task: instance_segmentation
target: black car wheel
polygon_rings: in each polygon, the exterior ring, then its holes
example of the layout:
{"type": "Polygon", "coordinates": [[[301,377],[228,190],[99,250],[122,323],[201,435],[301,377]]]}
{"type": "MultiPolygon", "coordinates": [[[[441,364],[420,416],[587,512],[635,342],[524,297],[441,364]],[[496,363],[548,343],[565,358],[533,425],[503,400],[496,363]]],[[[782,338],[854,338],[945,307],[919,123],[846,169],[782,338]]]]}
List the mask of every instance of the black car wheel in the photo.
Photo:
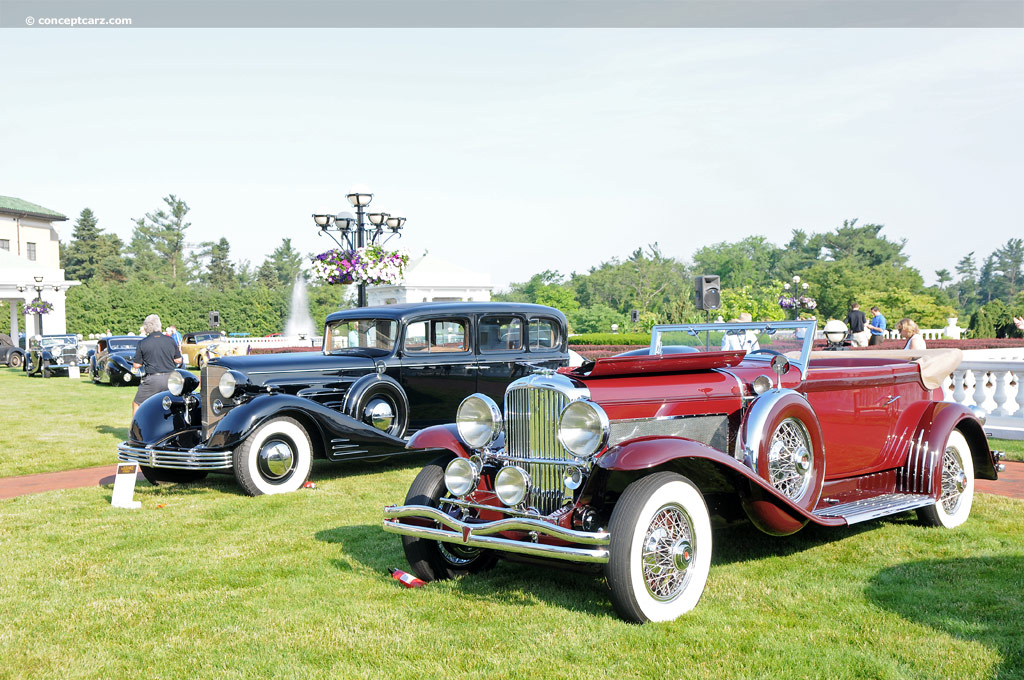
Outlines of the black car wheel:
{"type": "Polygon", "coordinates": [[[244,491],[250,496],[285,493],[299,489],[307,480],[311,470],[312,448],[308,434],[299,422],[289,417],[272,418],[256,429],[233,453],[233,465],[235,478],[244,491]]]}
{"type": "Polygon", "coordinates": [[[17,352],[12,352],[8,357],[8,366],[12,368],[17,368],[21,366],[23,362],[23,359],[21,354],[17,352]]]}
{"type": "MultiPolygon", "coordinates": [[[[420,578],[426,581],[449,579],[468,573],[475,573],[492,568],[498,559],[491,551],[444,542],[409,536],[402,536],[403,549],[412,571],[420,578]]],[[[445,454],[424,467],[414,480],[405,499],[405,505],[424,505],[452,512],[459,512],[456,507],[444,504],[444,499],[448,494],[444,481],[444,469],[451,457],[445,454]]]]}
{"type": "Polygon", "coordinates": [[[208,473],[204,471],[186,470],[159,468],[140,465],[140,470],[147,481],[154,485],[161,483],[186,483],[199,481],[205,479],[208,473]]]}
{"type": "Polygon", "coordinates": [[[393,386],[385,381],[368,388],[359,398],[351,414],[355,418],[384,432],[396,438],[402,438],[408,426],[409,418],[409,409],[408,400],[398,387],[393,386]]]}

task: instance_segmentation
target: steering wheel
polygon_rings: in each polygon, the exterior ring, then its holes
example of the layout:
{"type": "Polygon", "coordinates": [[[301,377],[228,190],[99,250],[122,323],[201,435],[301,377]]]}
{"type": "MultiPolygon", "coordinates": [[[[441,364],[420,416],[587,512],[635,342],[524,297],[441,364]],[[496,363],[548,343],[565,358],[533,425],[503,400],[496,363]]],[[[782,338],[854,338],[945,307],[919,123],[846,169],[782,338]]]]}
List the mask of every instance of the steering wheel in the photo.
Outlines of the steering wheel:
{"type": "Polygon", "coordinates": [[[782,353],[775,350],[769,349],[758,349],[750,352],[749,354],[757,354],[762,353],[766,354],[779,356],[783,356],[782,353]]]}

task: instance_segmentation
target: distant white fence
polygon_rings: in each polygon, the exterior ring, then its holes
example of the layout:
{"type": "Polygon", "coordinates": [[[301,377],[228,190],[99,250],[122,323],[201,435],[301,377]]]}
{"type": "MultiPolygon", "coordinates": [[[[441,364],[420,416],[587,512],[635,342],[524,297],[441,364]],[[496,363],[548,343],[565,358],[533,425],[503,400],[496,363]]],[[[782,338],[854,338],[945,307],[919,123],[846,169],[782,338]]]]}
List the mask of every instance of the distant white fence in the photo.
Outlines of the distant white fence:
{"type": "Polygon", "coordinates": [[[1010,348],[1009,349],[969,350],[964,352],[964,359],[943,384],[943,390],[946,400],[969,406],[979,406],[987,413],[985,430],[998,437],[1012,439],[1024,439],[1024,389],[1021,384],[1024,377],[1024,348],[1010,348]]]}

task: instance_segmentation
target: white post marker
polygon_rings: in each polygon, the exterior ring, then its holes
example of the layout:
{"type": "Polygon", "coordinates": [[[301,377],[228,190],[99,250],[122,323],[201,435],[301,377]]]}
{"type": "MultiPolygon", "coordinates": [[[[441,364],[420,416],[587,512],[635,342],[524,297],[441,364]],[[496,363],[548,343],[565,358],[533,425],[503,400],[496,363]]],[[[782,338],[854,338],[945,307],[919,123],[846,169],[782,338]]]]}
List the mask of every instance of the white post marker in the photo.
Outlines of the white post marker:
{"type": "Polygon", "coordinates": [[[77,380],[80,378],[80,367],[76,365],[69,365],[68,370],[68,376],[70,379],[77,380]]]}
{"type": "Polygon", "coordinates": [[[127,509],[137,509],[141,507],[141,502],[133,500],[134,491],[138,469],[138,465],[134,463],[119,463],[117,466],[111,502],[112,506],[127,509]]]}

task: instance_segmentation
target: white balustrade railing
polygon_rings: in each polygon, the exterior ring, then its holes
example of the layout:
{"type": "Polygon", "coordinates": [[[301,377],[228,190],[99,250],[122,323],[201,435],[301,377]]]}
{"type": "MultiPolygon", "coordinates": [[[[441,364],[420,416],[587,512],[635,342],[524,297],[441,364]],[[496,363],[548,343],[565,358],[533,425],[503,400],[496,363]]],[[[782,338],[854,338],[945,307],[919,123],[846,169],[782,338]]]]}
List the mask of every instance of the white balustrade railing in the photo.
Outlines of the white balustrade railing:
{"type": "Polygon", "coordinates": [[[969,406],[978,406],[987,413],[986,431],[1003,438],[1024,439],[1024,387],[1021,382],[1024,377],[1024,349],[966,351],[965,359],[944,382],[943,389],[946,400],[969,406]]]}

